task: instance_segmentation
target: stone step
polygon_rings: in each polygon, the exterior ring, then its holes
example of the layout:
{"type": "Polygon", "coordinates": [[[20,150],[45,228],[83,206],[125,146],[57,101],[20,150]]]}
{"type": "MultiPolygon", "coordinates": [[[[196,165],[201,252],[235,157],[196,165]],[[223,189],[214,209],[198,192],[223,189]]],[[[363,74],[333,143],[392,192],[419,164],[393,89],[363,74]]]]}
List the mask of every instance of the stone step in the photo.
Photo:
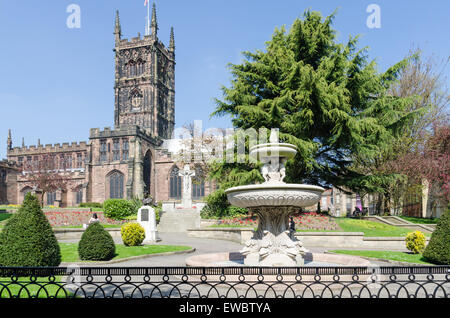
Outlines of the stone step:
{"type": "Polygon", "coordinates": [[[158,227],[158,231],[162,233],[172,233],[187,232],[188,229],[199,229],[201,221],[200,212],[194,209],[180,209],[180,210],[168,212],[162,212],[159,223],[158,227]]]}

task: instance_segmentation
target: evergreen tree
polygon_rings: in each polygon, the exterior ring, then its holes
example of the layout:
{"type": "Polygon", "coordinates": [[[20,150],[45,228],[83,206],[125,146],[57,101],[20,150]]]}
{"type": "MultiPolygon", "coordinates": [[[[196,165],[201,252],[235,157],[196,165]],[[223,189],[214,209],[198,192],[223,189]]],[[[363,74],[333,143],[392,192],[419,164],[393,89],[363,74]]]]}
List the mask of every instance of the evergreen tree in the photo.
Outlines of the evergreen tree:
{"type": "Polygon", "coordinates": [[[58,266],[61,261],[60,247],[48,221],[41,209],[39,201],[36,196],[29,193],[25,196],[23,204],[16,214],[10,218],[0,234],[0,266],[20,266],[28,267],[49,266],[58,266]]]}
{"type": "Polygon", "coordinates": [[[450,204],[446,211],[441,217],[437,224],[436,229],[433,233],[428,244],[425,249],[423,254],[424,258],[431,262],[435,264],[444,265],[450,265],[450,204]]]}
{"type": "Polygon", "coordinates": [[[79,242],[78,247],[78,252],[80,260],[89,261],[106,261],[112,259],[115,255],[115,244],[113,239],[109,232],[106,231],[100,223],[97,222],[90,224],[83,234],[79,242]]]}
{"type": "MultiPolygon", "coordinates": [[[[354,190],[368,190],[371,186],[374,176],[367,176],[352,169],[354,153],[362,154],[367,158],[376,158],[377,154],[388,146],[393,138],[419,114],[420,110],[408,112],[407,107],[414,97],[394,97],[388,91],[398,74],[408,63],[408,59],[402,60],[383,73],[378,72],[374,61],[368,61],[366,48],[357,50],[357,37],[351,37],[346,44],[336,43],[336,32],[331,26],[335,13],[323,19],[319,12],[305,11],[303,19],[296,19],[288,32],[284,27],[276,29],[272,39],[266,43],[266,49],[253,52],[244,52],[245,61],[241,64],[230,64],[232,78],[231,87],[223,87],[223,100],[216,99],[217,107],[213,116],[231,115],[234,128],[268,128],[279,128],[280,140],[296,145],[299,150],[295,158],[288,163],[286,181],[291,182],[348,187],[354,190]]],[[[257,166],[246,163],[218,163],[212,164],[210,176],[219,180],[220,188],[218,198],[224,198],[223,190],[231,186],[262,181],[257,166]]],[[[383,185],[383,178],[392,176],[376,176],[383,185]]]]}

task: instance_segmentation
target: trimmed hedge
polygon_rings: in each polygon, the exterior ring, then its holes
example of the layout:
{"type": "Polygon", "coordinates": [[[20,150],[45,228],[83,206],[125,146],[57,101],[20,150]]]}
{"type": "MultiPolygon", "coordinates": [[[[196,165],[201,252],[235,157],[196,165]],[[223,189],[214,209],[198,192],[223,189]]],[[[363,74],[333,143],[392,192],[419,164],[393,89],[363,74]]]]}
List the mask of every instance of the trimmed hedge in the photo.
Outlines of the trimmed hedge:
{"type": "Polygon", "coordinates": [[[25,196],[24,202],[17,212],[9,219],[0,234],[0,266],[27,266],[31,267],[52,266],[59,266],[61,259],[60,247],[49,223],[41,208],[40,203],[36,196],[29,193],[25,196]]]}
{"type": "Polygon", "coordinates": [[[92,208],[102,208],[103,206],[103,204],[102,203],[94,202],[83,202],[85,203],[81,203],[80,202],[79,207],[92,208]]]}
{"type": "Polygon", "coordinates": [[[80,241],[78,245],[78,252],[80,260],[95,261],[106,261],[112,259],[115,255],[115,244],[111,236],[103,227],[100,223],[96,222],[91,224],[90,224],[83,234],[80,241]]]}
{"type": "Polygon", "coordinates": [[[121,234],[122,240],[125,246],[138,246],[142,244],[142,243],[145,238],[145,231],[144,229],[140,224],[136,223],[125,223],[121,228],[121,234]]]}
{"type": "Polygon", "coordinates": [[[441,217],[437,224],[436,229],[433,233],[427,246],[423,254],[424,258],[428,261],[435,264],[442,265],[450,265],[450,204],[447,210],[441,217]]]}
{"type": "Polygon", "coordinates": [[[116,220],[123,220],[132,215],[135,214],[135,205],[131,202],[127,200],[123,199],[107,199],[103,204],[104,212],[105,216],[111,219],[116,220]]]}

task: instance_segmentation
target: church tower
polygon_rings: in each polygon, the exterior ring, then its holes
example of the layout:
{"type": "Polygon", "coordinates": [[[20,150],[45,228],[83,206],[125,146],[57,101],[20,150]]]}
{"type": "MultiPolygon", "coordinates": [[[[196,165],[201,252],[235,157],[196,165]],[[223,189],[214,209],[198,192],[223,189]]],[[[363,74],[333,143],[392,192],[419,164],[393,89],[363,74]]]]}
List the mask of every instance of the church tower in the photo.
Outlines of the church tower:
{"type": "Polygon", "coordinates": [[[173,31],[171,29],[170,44],[167,49],[158,38],[158,27],[155,4],[153,5],[151,21],[151,34],[145,35],[141,38],[140,33],[137,37],[130,39],[122,39],[122,31],[118,11],[116,15],[114,36],[115,34],[115,104],[114,121],[116,129],[137,125],[153,137],[159,137],[165,139],[171,138],[174,129],[175,107],[175,48],[173,31]]]}

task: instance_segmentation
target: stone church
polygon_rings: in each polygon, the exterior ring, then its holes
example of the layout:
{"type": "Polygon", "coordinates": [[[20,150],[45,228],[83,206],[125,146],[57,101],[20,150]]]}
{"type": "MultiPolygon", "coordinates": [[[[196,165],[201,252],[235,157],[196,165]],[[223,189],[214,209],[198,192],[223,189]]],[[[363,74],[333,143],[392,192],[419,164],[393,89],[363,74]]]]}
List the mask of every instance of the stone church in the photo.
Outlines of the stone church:
{"type": "MultiPolygon", "coordinates": [[[[70,185],[65,189],[59,189],[44,195],[44,204],[65,207],[76,206],[83,202],[101,202],[110,198],[141,198],[149,194],[158,202],[165,201],[177,201],[181,199],[182,180],[178,173],[182,166],[174,161],[170,152],[162,147],[164,140],[172,137],[175,125],[175,44],[173,27],[171,31],[169,46],[165,46],[158,38],[158,26],[155,7],[153,7],[149,34],[129,39],[123,39],[118,11],[116,15],[114,34],[115,38],[114,129],[107,127],[103,129],[95,128],[90,129],[89,141],[55,144],[26,146],[22,140],[22,147],[13,147],[10,130],[7,142],[7,152],[8,176],[0,203],[20,204],[28,191],[39,192],[39,189],[30,182],[25,166],[30,166],[44,156],[51,156],[55,162],[55,170],[59,173],[63,172],[70,175],[70,185]]],[[[205,180],[200,166],[190,166],[197,171],[192,190],[192,199],[201,201],[203,197],[212,191],[212,183],[205,180]]]]}

